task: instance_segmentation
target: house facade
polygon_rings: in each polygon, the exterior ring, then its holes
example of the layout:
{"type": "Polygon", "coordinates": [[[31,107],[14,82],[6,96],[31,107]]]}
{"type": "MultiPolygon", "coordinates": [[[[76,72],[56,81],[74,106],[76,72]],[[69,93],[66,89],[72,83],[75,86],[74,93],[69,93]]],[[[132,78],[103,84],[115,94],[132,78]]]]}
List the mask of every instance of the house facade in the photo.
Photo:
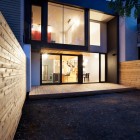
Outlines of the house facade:
{"type": "Polygon", "coordinates": [[[46,84],[62,84],[77,83],[81,84],[90,83],[97,83],[104,82],[119,83],[119,63],[123,61],[132,60],[138,59],[137,34],[137,21],[133,17],[127,18],[122,18],[114,14],[112,10],[108,6],[108,1],[104,0],[96,1],[88,0],[84,1],[78,0],[74,1],[68,0],[56,0],[50,1],[44,0],[40,1],[36,0],[24,0],[24,2],[21,0],[15,0],[11,5],[9,9],[16,7],[16,14],[15,18],[19,16],[16,21],[13,21],[12,18],[15,13],[11,11],[11,15],[10,17],[3,7],[6,6],[6,2],[0,0],[0,9],[3,13],[4,11],[4,15],[7,19],[11,18],[8,23],[14,28],[16,22],[18,33],[15,29],[15,34],[19,40],[27,56],[27,86],[29,91],[31,86],[43,85],[46,84]]]}
{"type": "Polygon", "coordinates": [[[113,15],[112,11],[109,9],[106,1],[102,0],[102,5],[99,4],[99,2],[92,2],[91,0],[81,3],[81,1],[72,2],[59,0],[60,1],[47,1],[45,0],[40,2],[35,0],[27,0],[25,3],[25,21],[24,25],[25,25],[24,43],[31,44],[31,81],[32,85],[53,84],[78,83],[82,84],[83,83],[106,82],[110,82],[117,83],[118,81],[118,40],[119,33],[118,30],[119,24],[117,16],[113,15]]]}

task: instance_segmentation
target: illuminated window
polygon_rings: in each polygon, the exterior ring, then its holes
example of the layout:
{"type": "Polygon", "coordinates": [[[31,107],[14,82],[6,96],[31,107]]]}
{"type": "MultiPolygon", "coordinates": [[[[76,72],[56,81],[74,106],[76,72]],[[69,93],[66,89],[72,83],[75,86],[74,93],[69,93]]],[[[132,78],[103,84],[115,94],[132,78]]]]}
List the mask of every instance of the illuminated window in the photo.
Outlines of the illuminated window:
{"type": "Polygon", "coordinates": [[[90,24],[90,45],[100,46],[100,23],[94,22],[91,21],[90,24]]]}
{"type": "Polygon", "coordinates": [[[41,40],[41,7],[37,6],[32,6],[32,23],[31,32],[31,36],[32,40],[41,40]]]}
{"type": "Polygon", "coordinates": [[[48,42],[53,43],[69,44],[78,45],[84,45],[84,10],[77,8],[75,8],[58,4],[53,3],[49,2],[48,7],[48,42]],[[56,14],[57,12],[57,16],[56,14]]]}

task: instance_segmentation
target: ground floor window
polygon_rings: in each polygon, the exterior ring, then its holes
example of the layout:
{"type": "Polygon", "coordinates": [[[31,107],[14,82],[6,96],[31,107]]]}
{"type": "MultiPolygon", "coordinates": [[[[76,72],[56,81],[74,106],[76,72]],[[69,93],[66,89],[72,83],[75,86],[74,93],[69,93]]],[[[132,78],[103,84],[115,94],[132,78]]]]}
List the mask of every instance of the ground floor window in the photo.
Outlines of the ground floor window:
{"type": "Polygon", "coordinates": [[[80,79],[82,79],[83,83],[100,82],[105,82],[105,54],[93,53],[87,53],[83,54],[83,57],[79,57],[79,55],[75,55],[57,54],[42,54],[42,64],[41,69],[42,84],[57,83],[79,83],[80,79]]]}
{"type": "Polygon", "coordinates": [[[42,57],[42,84],[49,83],[60,83],[60,55],[53,55],[47,54],[43,54],[42,57]]]}
{"type": "Polygon", "coordinates": [[[62,83],[77,82],[78,82],[78,56],[74,56],[64,55],[62,57],[62,83]]]}
{"type": "Polygon", "coordinates": [[[83,56],[83,78],[84,76],[83,81],[84,83],[93,82],[99,82],[99,53],[90,53],[88,54],[83,56]]]}

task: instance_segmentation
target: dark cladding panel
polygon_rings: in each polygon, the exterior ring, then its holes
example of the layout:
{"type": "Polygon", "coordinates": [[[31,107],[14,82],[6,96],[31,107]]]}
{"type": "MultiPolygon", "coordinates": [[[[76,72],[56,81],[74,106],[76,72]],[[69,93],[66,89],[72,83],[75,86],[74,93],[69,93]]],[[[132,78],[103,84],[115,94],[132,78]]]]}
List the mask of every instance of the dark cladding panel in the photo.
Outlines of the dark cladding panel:
{"type": "Polygon", "coordinates": [[[118,28],[118,23],[117,18],[115,18],[113,19],[107,23],[107,46],[108,50],[107,57],[107,82],[116,83],[118,83],[118,52],[117,54],[118,50],[118,31],[117,26],[118,28]]]}
{"type": "Polygon", "coordinates": [[[18,40],[21,44],[22,46],[23,40],[23,26],[24,22],[23,24],[24,7],[24,1],[22,0],[16,0],[10,1],[12,0],[8,1],[10,0],[0,0],[0,10],[8,23],[12,30],[14,34],[18,40]]]}

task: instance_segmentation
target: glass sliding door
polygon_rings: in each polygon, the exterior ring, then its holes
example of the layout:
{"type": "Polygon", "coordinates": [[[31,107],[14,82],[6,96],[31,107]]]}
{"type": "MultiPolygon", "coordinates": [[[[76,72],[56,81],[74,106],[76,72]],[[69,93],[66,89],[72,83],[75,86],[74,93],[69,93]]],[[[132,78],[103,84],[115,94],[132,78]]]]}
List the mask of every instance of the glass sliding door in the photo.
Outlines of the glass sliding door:
{"type": "Polygon", "coordinates": [[[42,84],[53,83],[60,83],[60,55],[43,54],[42,54],[42,84]]]}
{"type": "Polygon", "coordinates": [[[83,83],[95,82],[99,82],[99,53],[90,53],[88,54],[83,56],[83,83]]]}
{"type": "Polygon", "coordinates": [[[69,83],[78,82],[78,56],[74,56],[64,55],[62,57],[62,83],[69,83]]]}

